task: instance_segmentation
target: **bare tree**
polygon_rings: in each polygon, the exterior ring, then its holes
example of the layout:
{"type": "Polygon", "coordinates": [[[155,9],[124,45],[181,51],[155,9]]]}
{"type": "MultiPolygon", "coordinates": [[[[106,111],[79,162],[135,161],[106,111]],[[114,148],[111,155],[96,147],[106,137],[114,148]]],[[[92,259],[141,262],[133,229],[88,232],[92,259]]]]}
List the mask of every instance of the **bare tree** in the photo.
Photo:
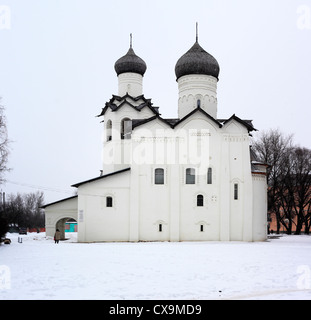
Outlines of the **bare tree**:
{"type": "Polygon", "coordinates": [[[258,138],[253,141],[252,148],[260,161],[269,165],[267,172],[268,194],[268,210],[269,214],[273,214],[276,216],[277,226],[277,233],[279,233],[282,224],[286,226],[287,217],[279,200],[280,190],[280,182],[284,174],[284,167],[287,160],[288,152],[292,148],[293,142],[292,143],[293,137],[292,135],[285,136],[279,129],[271,129],[268,131],[262,132],[258,138]]]}
{"type": "Polygon", "coordinates": [[[311,199],[309,199],[306,209],[305,222],[305,232],[306,234],[310,234],[311,220],[311,199]]]}
{"type": "MultiPolygon", "coordinates": [[[[9,143],[7,131],[6,120],[4,112],[4,108],[0,103],[0,183],[1,185],[4,181],[4,173],[9,170],[7,166],[8,161],[9,149],[9,143]]],[[[0,241],[1,243],[1,238],[5,236],[5,235],[8,230],[8,224],[7,220],[3,217],[3,212],[4,210],[2,206],[0,209],[0,241]]],[[[0,100],[1,102],[1,97],[0,100]]]]}
{"type": "Polygon", "coordinates": [[[44,210],[40,208],[44,205],[44,196],[43,192],[35,192],[37,193],[20,194],[18,193],[17,195],[11,194],[8,197],[6,205],[6,217],[8,221],[12,226],[21,227],[34,228],[38,229],[45,226],[45,221],[44,210]]]}
{"type": "Polygon", "coordinates": [[[311,150],[306,148],[297,147],[293,150],[293,154],[291,166],[292,171],[291,178],[291,182],[293,186],[293,191],[295,204],[294,208],[297,219],[296,230],[295,234],[300,234],[303,226],[307,222],[308,216],[308,212],[310,204],[311,194],[311,150]]]}
{"type": "Polygon", "coordinates": [[[36,193],[31,193],[24,195],[24,206],[25,214],[27,217],[27,226],[30,228],[34,228],[38,229],[45,226],[45,222],[43,209],[41,209],[44,203],[44,196],[43,192],[38,192],[36,193]]]}
{"type": "Polygon", "coordinates": [[[6,203],[6,217],[9,222],[11,226],[20,227],[24,227],[25,225],[24,210],[23,196],[19,193],[17,195],[11,194],[8,195],[6,203]]]}
{"type": "MultiPolygon", "coordinates": [[[[4,112],[5,111],[4,107],[0,104],[0,184],[4,182],[4,173],[9,170],[8,165],[7,167],[8,162],[9,148],[9,142],[7,130],[6,119],[4,112]]],[[[1,102],[1,97],[0,100],[1,102]]]]}
{"type": "Polygon", "coordinates": [[[253,149],[260,161],[263,161],[270,165],[267,176],[268,182],[268,211],[271,215],[275,215],[277,223],[277,233],[279,233],[282,225],[288,234],[292,234],[294,224],[295,226],[295,234],[300,234],[304,224],[307,234],[310,228],[311,208],[311,150],[294,145],[292,141],[292,135],[285,136],[277,129],[262,133],[260,137],[253,143],[253,149]]]}

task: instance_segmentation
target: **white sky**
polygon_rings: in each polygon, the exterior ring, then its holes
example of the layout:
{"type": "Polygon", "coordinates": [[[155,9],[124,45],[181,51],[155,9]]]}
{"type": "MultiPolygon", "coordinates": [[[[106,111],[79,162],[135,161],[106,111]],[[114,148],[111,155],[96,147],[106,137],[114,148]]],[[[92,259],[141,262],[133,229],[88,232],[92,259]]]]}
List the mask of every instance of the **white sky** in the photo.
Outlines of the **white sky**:
{"type": "MultiPolygon", "coordinates": [[[[148,69],[144,78],[144,93],[147,98],[151,98],[155,106],[159,106],[163,117],[177,117],[177,105],[178,93],[174,70],[176,62],[195,43],[195,22],[199,22],[199,44],[217,59],[221,68],[218,92],[218,118],[229,118],[234,113],[240,118],[253,120],[254,126],[260,130],[279,128],[285,133],[294,133],[296,142],[305,147],[311,148],[310,132],[311,103],[311,14],[311,1],[281,0],[194,0],[190,1],[164,0],[116,0],[112,1],[94,0],[0,0],[0,10],[2,5],[8,6],[11,12],[9,29],[0,29],[0,96],[5,107],[12,150],[9,161],[12,171],[6,175],[8,182],[0,187],[7,193],[45,191],[46,202],[52,202],[72,195],[75,189],[70,187],[74,183],[97,177],[101,168],[102,125],[96,116],[113,94],[117,94],[117,78],[113,64],[129,49],[129,34],[133,33],[134,51],[146,61],[148,69]]],[[[0,26],[8,23],[7,16],[0,12],[0,26]]]]}

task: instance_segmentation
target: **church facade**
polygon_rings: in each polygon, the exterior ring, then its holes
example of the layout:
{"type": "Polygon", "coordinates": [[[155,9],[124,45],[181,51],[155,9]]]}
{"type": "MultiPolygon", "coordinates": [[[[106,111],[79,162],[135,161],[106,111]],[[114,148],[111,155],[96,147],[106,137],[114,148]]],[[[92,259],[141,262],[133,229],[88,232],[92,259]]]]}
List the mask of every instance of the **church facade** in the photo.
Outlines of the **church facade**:
{"type": "Polygon", "coordinates": [[[78,221],[78,242],[198,241],[264,241],[267,237],[267,198],[266,165],[256,162],[250,147],[250,133],[255,130],[251,120],[243,120],[234,114],[229,119],[218,119],[217,114],[218,103],[217,90],[220,68],[216,59],[201,47],[197,39],[189,51],[178,60],[175,70],[179,90],[178,103],[178,119],[166,119],[161,116],[159,108],[143,95],[143,80],[147,67],[145,62],[135,54],[131,44],[129,51],[114,64],[118,79],[118,95],[113,95],[102,110],[99,116],[103,121],[104,131],[103,154],[103,165],[100,176],[73,185],[78,191],[77,196],[45,206],[47,235],[53,236],[56,228],[61,229],[64,221],[70,217],[78,221]]]}

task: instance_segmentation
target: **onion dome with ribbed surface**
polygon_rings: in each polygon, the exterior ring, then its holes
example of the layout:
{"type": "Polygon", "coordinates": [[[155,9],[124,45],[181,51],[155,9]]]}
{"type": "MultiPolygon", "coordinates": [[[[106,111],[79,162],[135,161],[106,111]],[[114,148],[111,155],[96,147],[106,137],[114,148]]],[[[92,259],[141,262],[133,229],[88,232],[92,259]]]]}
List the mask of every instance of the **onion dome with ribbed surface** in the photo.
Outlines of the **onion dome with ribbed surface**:
{"type": "Polygon", "coordinates": [[[115,70],[118,76],[121,74],[126,73],[136,73],[142,75],[143,77],[147,69],[146,63],[141,58],[137,56],[131,46],[129,50],[126,55],[119,59],[115,64],[115,70]]]}
{"type": "Polygon", "coordinates": [[[215,58],[204,50],[199,44],[197,40],[196,42],[189,51],[180,58],[177,63],[175,69],[177,80],[181,77],[186,75],[197,74],[207,75],[212,76],[218,79],[220,70],[219,64],[215,58]]]}

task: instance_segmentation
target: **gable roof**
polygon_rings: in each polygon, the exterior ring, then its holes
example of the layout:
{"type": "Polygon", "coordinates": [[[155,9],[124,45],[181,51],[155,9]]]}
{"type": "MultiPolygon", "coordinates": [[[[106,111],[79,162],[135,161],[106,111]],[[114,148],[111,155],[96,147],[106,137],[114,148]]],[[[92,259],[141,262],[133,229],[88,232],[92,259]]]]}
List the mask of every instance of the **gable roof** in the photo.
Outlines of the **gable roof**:
{"type": "Polygon", "coordinates": [[[104,116],[108,109],[109,109],[113,112],[117,112],[120,108],[126,104],[138,111],[140,112],[142,109],[146,107],[150,109],[153,113],[157,115],[159,114],[158,107],[153,107],[153,105],[151,101],[151,99],[146,99],[143,94],[137,97],[133,97],[127,93],[126,95],[122,97],[115,95],[113,95],[109,102],[106,103],[104,108],[103,108],[101,113],[96,117],[99,117],[104,116]],[[139,102],[139,100],[142,100],[143,102],[137,105],[136,102],[139,102]]]}
{"type": "Polygon", "coordinates": [[[234,114],[228,119],[226,120],[217,120],[224,123],[222,124],[225,125],[231,121],[235,120],[236,121],[247,128],[249,132],[253,131],[257,131],[258,130],[254,128],[252,124],[252,120],[243,120],[238,117],[234,114]]]}
{"type": "Polygon", "coordinates": [[[228,119],[215,119],[200,107],[198,107],[195,109],[184,117],[185,118],[179,119],[165,119],[163,118],[158,114],[152,117],[145,119],[133,119],[132,122],[132,129],[133,129],[140,126],[157,119],[161,121],[172,128],[173,129],[181,123],[189,118],[194,114],[198,112],[200,112],[206,117],[216,124],[219,128],[221,128],[229,122],[234,120],[246,127],[249,132],[253,131],[257,131],[258,130],[254,128],[252,124],[252,120],[243,120],[236,116],[235,114],[228,119]]]}
{"type": "Polygon", "coordinates": [[[72,187],[76,187],[77,188],[82,185],[96,181],[107,178],[108,177],[109,177],[131,170],[131,168],[128,168],[121,170],[111,173],[104,175],[88,180],[72,185],[72,187]]]}
{"type": "Polygon", "coordinates": [[[76,196],[74,196],[64,199],[51,203],[45,205],[40,207],[40,208],[44,209],[50,206],[64,202],[70,200],[77,198],[78,198],[77,194],[76,196]]]}
{"type": "Polygon", "coordinates": [[[198,112],[201,112],[203,115],[211,120],[220,128],[222,127],[222,125],[221,123],[206,112],[200,107],[195,108],[193,111],[188,114],[183,118],[175,123],[174,122],[173,128],[174,128],[184,121],[186,120],[194,114],[198,112]]]}
{"type": "Polygon", "coordinates": [[[147,123],[157,119],[172,128],[173,128],[171,123],[167,120],[162,118],[158,115],[155,115],[155,116],[145,119],[133,119],[132,122],[132,129],[133,129],[147,123]]]}
{"type": "Polygon", "coordinates": [[[197,112],[201,112],[203,115],[207,117],[218,125],[220,129],[222,127],[221,123],[215,119],[199,107],[195,109],[190,113],[188,114],[183,118],[181,119],[166,119],[162,118],[158,115],[154,116],[153,117],[141,120],[133,120],[133,129],[139,126],[154,120],[157,119],[161,121],[172,128],[173,129],[181,123],[190,117],[197,112]]]}

